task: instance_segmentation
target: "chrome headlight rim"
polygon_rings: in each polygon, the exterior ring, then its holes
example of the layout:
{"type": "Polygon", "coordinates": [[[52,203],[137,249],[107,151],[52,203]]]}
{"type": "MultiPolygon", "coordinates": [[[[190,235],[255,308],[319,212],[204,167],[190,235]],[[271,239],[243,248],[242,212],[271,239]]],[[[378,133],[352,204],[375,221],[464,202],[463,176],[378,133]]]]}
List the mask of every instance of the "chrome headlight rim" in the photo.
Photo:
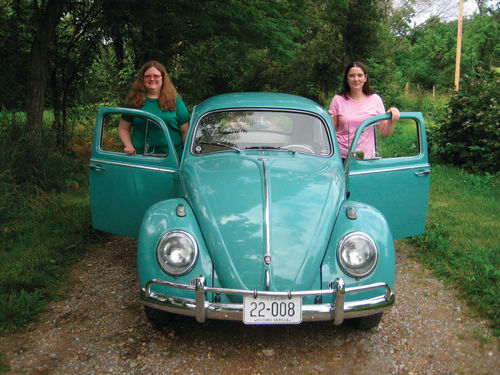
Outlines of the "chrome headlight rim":
{"type": "Polygon", "coordinates": [[[346,234],[340,242],[337,249],[337,258],[342,269],[347,275],[357,279],[365,277],[370,275],[375,269],[378,263],[379,251],[372,237],[365,233],[357,231],[346,234]],[[345,249],[345,246],[348,241],[352,241],[353,237],[359,237],[367,241],[372,251],[373,251],[371,265],[363,272],[356,272],[352,265],[346,263],[343,253],[345,249]]]}
{"type": "Polygon", "coordinates": [[[162,271],[166,273],[175,277],[181,276],[186,274],[190,272],[193,268],[196,262],[198,255],[198,245],[194,237],[189,233],[185,231],[181,230],[172,230],[165,234],[158,243],[156,250],[157,261],[162,271]],[[171,266],[161,254],[162,253],[166,243],[178,236],[182,236],[190,242],[192,249],[189,262],[185,266],[179,267],[171,266]]]}

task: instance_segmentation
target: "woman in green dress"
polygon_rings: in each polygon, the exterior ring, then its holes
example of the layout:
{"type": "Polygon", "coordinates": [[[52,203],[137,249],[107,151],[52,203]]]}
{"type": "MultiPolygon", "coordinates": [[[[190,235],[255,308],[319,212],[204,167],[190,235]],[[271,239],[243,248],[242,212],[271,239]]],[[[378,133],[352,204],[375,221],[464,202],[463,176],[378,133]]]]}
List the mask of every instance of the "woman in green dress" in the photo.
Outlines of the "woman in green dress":
{"type": "MultiPolygon", "coordinates": [[[[149,61],[142,66],[128,95],[127,102],[127,107],[142,110],[157,115],[167,124],[170,136],[180,159],[189,127],[189,112],[176,90],[163,65],[156,61],[149,61]]],[[[124,152],[131,155],[144,153],[146,121],[138,117],[123,116],[118,127],[118,134],[124,146],[124,152]]],[[[168,152],[167,142],[160,128],[152,127],[149,132],[148,139],[148,148],[156,153],[164,153],[168,152]]]]}

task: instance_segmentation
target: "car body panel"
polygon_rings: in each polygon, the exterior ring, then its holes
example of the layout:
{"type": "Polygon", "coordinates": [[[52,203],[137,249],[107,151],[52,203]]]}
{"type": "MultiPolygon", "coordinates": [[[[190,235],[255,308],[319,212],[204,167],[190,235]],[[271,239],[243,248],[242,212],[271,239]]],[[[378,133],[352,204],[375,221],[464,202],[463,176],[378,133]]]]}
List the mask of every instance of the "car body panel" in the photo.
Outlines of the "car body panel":
{"type": "MultiPolygon", "coordinates": [[[[382,213],[375,208],[364,203],[350,200],[344,202],[340,210],[324,260],[322,264],[322,277],[323,283],[322,287],[326,288],[329,281],[333,280],[341,275],[346,284],[350,286],[357,286],[368,285],[383,280],[387,282],[388,286],[392,289],[395,277],[395,256],[393,239],[390,233],[390,229],[387,221],[382,213]],[[346,235],[353,232],[363,232],[371,236],[374,240],[379,250],[379,257],[375,271],[368,276],[360,279],[354,278],[344,273],[338,261],[337,252],[338,247],[341,240],[346,235]],[[347,217],[347,208],[353,208],[360,220],[352,220],[347,217]]],[[[356,296],[346,296],[346,300],[358,298],[373,298],[377,293],[377,291],[368,291],[363,294],[356,296]]]]}
{"type": "Polygon", "coordinates": [[[265,152],[253,152],[244,154],[216,154],[209,157],[188,160],[182,165],[188,196],[198,219],[217,269],[230,265],[224,273],[219,276],[222,285],[243,289],[260,289],[264,287],[264,265],[263,258],[266,246],[265,229],[265,192],[262,157],[268,158],[267,168],[267,182],[270,198],[269,219],[272,224],[270,232],[271,260],[271,284],[276,288],[310,288],[323,255],[317,248],[326,248],[333,223],[341,198],[342,188],[340,184],[342,171],[326,159],[319,161],[309,156],[284,154],[272,156],[265,152]]]}
{"type": "MultiPolygon", "coordinates": [[[[430,188],[430,166],[428,161],[427,144],[424,121],[421,113],[408,113],[401,114],[401,119],[413,119],[418,123],[419,133],[418,153],[412,157],[388,158],[373,160],[360,160],[352,159],[348,160],[349,165],[348,172],[348,182],[351,199],[368,203],[379,209],[389,221],[394,239],[417,235],[423,233],[425,226],[430,188]]],[[[355,137],[350,151],[354,151],[357,140],[365,127],[384,119],[389,118],[388,114],[367,119],[359,128],[355,137]]]]}

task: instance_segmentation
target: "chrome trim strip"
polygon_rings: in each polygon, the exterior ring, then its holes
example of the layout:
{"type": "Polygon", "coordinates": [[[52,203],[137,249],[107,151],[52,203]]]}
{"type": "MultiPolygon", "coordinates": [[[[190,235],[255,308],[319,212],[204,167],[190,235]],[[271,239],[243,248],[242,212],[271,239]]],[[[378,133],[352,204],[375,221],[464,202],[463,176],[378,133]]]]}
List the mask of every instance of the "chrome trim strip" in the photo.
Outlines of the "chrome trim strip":
{"type": "MultiPolygon", "coordinates": [[[[167,169],[155,167],[150,167],[142,165],[138,165],[127,163],[115,162],[92,159],[91,158],[90,163],[96,163],[112,165],[119,166],[135,168],[155,171],[169,173],[176,173],[176,170],[171,169],[167,169]]],[[[88,166],[91,168],[96,167],[91,164],[88,166]]]]}
{"type": "Polygon", "coordinates": [[[266,165],[266,160],[270,160],[266,157],[262,157],[257,160],[262,161],[263,167],[264,192],[265,195],[264,220],[266,242],[266,246],[264,260],[264,265],[269,266],[272,260],[271,256],[270,245],[270,227],[269,220],[270,222],[269,192],[268,181],[266,165]]]}
{"type": "Polygon", "coordinates": [[[145,288],[141,289],[141,298],[145,305],[164,311],[177,314],[195,317],[198,322],[203,322],[207,319],[213,319],[243,321],[243,304],[208,302],[205,297],[205,293],[219,293],[240,295],[261,296],[302,296],[335,295],[334,303],[302,305],[302,321],[306,322],[315,321],[331,321],[336,325],[340,324],[346,319],[372,315],[387,310],[392,307],[395,301],[395,297],[387,284],[381,282],[364,286],[352,287],[345,287],[344,279],[337,279],[329,283],[334,289],[306,291],[288,291],[284,292],[268,291],[258,291],[218,288],[202,286],[205,279],[201,276],[193,280],[189,285],[154,279],[148,282],[145,288]],[[161,285],[195,292],[195,299],[183,298],[169,296],[150,291],[153,285],[161,285]],[[345,302],[345,294],[371,290],[380,288],[385,290],[383,295],[363,300],[345,302]]]}
{"type": "Polygon", "coordinates": [[[425,168],[430,168],[430,164],[425,164],[421,165],[414,165],[406,167],[396,167],[382,168],[375,170],[351,172],[348,174],[351,176],[369,174],[375,173],[390,172],[402,171],[407,170],[425,168]]]}
{"type": "Polygon", "coordinates": [[[269,291],[270,287],[270,271],[271,270],[267,269],[265,271],[265,283],[266,291],[269,291]]]}

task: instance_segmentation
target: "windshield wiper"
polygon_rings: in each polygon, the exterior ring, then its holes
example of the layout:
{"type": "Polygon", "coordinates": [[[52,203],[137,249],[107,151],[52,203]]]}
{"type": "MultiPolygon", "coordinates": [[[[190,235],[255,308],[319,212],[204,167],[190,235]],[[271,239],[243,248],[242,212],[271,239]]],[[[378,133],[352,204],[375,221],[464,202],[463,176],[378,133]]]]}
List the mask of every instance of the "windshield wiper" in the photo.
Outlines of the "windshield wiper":
{"type": "Polygon", "coordinates": [[[237,152],[240,153],[241,151],[240,149],[236,147],[226,143],[218,142],[196,142],[197,145],[207,145],[224,147],[228,148],[237,152]]]}
{"type": "Polygon", "coordinates": [[[287,151],[294,154],[296,153],[296,151],[285,148],[278,146],[248,146],[250,147],[245,147],[245,150],[274,150],[287,151]]]}

